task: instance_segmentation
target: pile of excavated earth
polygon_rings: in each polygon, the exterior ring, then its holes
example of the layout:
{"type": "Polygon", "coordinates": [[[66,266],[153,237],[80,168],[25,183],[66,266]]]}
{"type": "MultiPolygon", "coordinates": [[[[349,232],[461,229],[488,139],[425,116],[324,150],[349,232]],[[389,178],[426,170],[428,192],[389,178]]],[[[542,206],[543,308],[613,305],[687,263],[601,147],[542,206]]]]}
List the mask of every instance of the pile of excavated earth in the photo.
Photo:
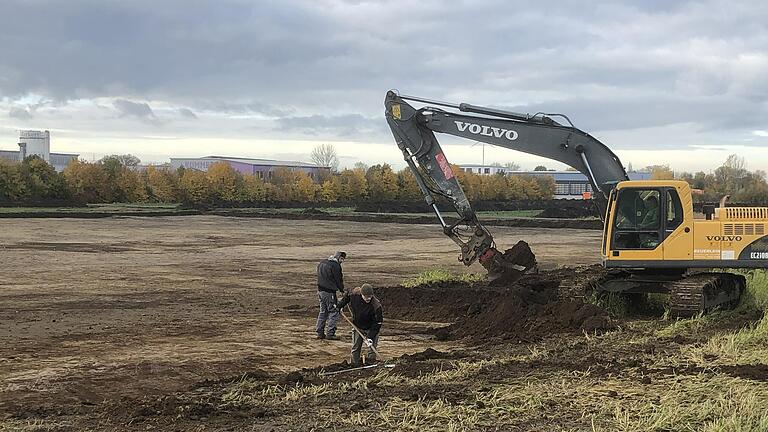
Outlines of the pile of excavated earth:
{"type": "Polygon", "coordinates": [[[386,317],[403,320],[441,322],[447,325],[434,331],[438,340],[466,339],[470,342],[480,344],[486,341],[512,340],[528,342],[538,340],[551,334],[567,332],[591,332],[608,330],[613,326],[606,311],[583,300],[585,290],[589,288],[590,280],[597,278],[601,272],[599,266],[581,269],[566,269],[527,275],[507,286],[496,287],[483,283],[451,282],[428,284],[410,288],[399,286],[382,288],[377,293],[386,309],[386,317]]]}

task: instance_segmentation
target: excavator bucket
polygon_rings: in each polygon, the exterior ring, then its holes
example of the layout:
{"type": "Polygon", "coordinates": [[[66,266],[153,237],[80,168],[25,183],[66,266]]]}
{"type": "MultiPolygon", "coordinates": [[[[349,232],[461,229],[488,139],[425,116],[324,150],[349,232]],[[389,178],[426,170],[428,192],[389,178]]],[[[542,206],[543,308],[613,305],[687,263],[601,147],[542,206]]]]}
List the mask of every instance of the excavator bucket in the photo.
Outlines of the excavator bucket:
{"type": "Polygon", "coordinates": [[[502,253],[493,247],[489,248],[479,259],[480,263],[487,269],[491,285],[496,286],[509,285],[517,280],[530,270],[536,266],[536,259],[528,244],[524,241],[520,241],[516,244],[502,253]]]}

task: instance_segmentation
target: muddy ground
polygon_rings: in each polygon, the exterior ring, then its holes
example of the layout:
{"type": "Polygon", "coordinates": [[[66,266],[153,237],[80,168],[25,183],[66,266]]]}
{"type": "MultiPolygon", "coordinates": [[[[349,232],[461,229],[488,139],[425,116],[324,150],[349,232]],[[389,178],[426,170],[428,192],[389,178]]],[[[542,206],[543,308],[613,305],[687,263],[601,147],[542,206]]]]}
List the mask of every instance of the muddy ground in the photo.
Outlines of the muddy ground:
{"type": "MultiPolygon", "coordinates": [[[[255,370],[278,373],[340,360],[346,356],[346,343],[314,341],[315,263],[340,247],[351,255],[345,266],[348,285],[371,282],[378,286],[393,285],[425,269],[438,266],[466,271],[456,260],[455,246],[433,226],[367,223],[191,216],[173,217],[86,219],[17,219],[0,221],[4,235],[0,243],[3,269],[0,276],[0,414],[14,417],[61,411],[62,407],[98,406],[110,400],[174,393],[200,381],[225,379],[255,370]]],[[[511,244],[523,236],[540,251],[543,268],[573,263],[572,250],[582,250],[580,264],[593,263],[599,232],[570,230],[495,229],[499,244],[511,244]]],[[[428,333],[433,324],[388,322],[382,349],[392,357],[429,348],[448,349],[456,343],[434,341],[428,333]]]]}
{"type": "MultiPolygon", "coordinates": [[[[0,429],[43,430],[595,430],[697,430],[686,417],[682,423],[658,408],[724,392],[750,391],[749,403],[768,404],[768,367],[696,350],[719,331],[733,331],[760,318],[759,314],[743,310],[693,330],[667,331],[670,323],[655,315],[613,319],[606,310],[584,302],[582,287],[598,272],[599,231],[493,228],[498,244],[503,247],[525,238],[537,254],[541,271],[508,286],[489,287],[483,282],[446,282],[406,288],[399,283],[427,268],[444,267],[458,272],[482,270],[460,266],[454,245],[433,226],[419,225],[194,216],[141,218],[13,220],[0,221],[4,234],[0,247],[4,269],[0,274],[0,429]],[[386,310],[380,350],[387,363],[366,370],[324,375],[344,368],[349,341],[316,341],[314,337],[315,263],[340,247],[349,253],[344,272],[349,286],[372,281],[386,310]]],[[[726,406],[741,395],[720,396],[726,406]]]]}

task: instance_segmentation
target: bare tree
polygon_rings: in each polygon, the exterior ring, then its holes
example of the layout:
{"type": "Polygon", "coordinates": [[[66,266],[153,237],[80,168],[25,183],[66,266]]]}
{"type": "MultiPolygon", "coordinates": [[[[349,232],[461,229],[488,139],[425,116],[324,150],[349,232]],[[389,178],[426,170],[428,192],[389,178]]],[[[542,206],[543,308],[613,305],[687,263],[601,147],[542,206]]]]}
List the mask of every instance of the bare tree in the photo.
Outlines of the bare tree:
{"type": "Polygon", "coordinates": [[[104,164],[111,160],[116,162],[125,167],[134,167],[138,166],[141,162],[139,158],[133,155],[129,154],[125,154],[121,155],[108,155],[103,157],[99,162],[104,164]]]}
{"type": "Polygon", "coordinates": [[[336,150],[333,144],[319,144],[311,151],[311,159],[317,166],[324,167],[329,167],[334,172],[338,171],[339,161],[336,150]]]}
{"type": "Polygon", "coordinates": [[[519,171],[521,168],[519,164],[515,162],[506,162],[504,165],[508,170],[513,171],[519,171]]]}

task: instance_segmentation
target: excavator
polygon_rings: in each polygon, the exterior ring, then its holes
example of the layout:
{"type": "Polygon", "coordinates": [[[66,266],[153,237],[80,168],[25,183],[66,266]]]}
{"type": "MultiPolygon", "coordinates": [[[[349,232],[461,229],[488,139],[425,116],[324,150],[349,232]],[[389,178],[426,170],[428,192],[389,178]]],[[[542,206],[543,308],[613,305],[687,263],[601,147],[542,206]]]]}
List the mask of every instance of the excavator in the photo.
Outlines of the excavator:
{"type": "Polygon", "coordinates": [[[703,206],[704,217],[694,218],[692,191],[687,182],[672,180],[630,180],[620,160],[606,145],[587,133],[580,130],[563,114],[538,113],[531,115],[462,103],[456,104],[403,95],[390,90],[385,97],[386,119],[396,142],[428,205],[438,218],[444,233],[460,247],[459,261],[468,266],[478,261],[488,272],[492,284],[510,284],[536,267],[536,258],[526,242],[520,241],[503,253],[498,250],[489,230],[480,223],[435,135],[441,133],[515,150],[559,161],[583,173],[589,180],[593,192],[592,197],[603,222],[601,254],[607,273],[597,284],[600,291],[625,294],[658,293],[668,294],[667,307],[675,316],[691,316],[717,308],[728,308],[737,305],[746,286],[745,277],[726,269],[768,269],[768,207],[725,207],[724,199],[716,209],[714,205],[703,206]],[[457,216],[456,221],[449,224],[438,206],[439,200],[451,204],[457,216]],[[418,110],[410,102],[421,106],[418,110]]]}

